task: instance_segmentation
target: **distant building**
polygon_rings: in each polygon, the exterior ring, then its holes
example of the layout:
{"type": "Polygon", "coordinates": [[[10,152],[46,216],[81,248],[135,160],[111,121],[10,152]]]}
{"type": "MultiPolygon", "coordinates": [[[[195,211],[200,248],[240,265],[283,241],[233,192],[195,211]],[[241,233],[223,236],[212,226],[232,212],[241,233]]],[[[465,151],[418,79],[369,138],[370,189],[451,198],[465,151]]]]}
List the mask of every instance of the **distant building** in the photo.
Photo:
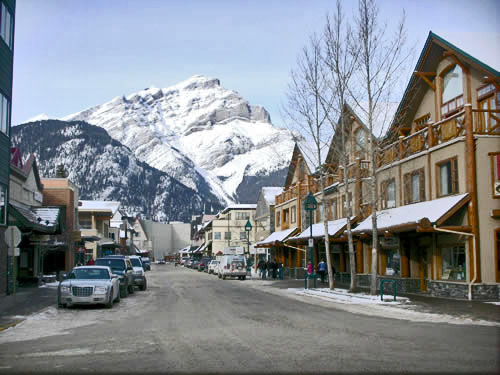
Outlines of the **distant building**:
{"type": "Polygon", "coordinates": [[[152,246],[152,251],[154,259],[159,259],[169,255],[174,255],[178,250],[190,245],[191,241],[190,235],[191,231],[191,225],[188,223],[175,222],[165,223],[156,222],[149,220],[141,220],[141,223],[152,246]]]}

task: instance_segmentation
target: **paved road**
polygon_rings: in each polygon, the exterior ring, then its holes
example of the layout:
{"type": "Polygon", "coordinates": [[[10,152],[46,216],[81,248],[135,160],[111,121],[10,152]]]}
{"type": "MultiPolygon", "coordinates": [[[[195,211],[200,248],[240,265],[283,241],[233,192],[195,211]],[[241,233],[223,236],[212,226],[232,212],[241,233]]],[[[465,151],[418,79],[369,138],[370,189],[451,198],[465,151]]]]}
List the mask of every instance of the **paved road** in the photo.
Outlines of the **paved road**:
{"type": "Polygon", "coordinates": [[[92,307],[59,310],[52,306],[16,327],[0,333],[0,373],[11,373],[15,371],[80,372],[137,372],[141,371],[203,373],[215,372],[292,373],[311,373],[352,371],[405,372],[498,372],[498,328],[412,322],[359,315],[329,307],[309,304],[248,287],[252,281],[220,280],[213,276],[167,265],[155,267],[148,275],[149,289],[124,299],[111,310],[92,307]]]}

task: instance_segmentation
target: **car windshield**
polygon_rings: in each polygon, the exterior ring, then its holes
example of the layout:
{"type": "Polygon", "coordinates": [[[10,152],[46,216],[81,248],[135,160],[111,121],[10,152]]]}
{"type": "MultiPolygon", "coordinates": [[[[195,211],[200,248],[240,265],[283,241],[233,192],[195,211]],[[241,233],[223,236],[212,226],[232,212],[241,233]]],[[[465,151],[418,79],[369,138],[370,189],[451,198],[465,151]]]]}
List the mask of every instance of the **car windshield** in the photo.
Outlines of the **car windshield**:
{"type": "Polygon", "coordinates": [[[141,261],[137,258],[131,258],[131,262],[134,267],[142,267],[141,261]]]}
{"type": "Polygon", "coordinates": [[[96,265],[107,266],[114,270],[122,271],[125,270],[125,262],[121,259],[97,259],[96,261],[96,265]]]}
{"type": "Polygon", "coordinates": [[[107,269],[95,268],[82,268],[78,269],[74,269],[70,274],[68,278],[71,279],[110,279],[110,277],[109,273],[107,269]]]}

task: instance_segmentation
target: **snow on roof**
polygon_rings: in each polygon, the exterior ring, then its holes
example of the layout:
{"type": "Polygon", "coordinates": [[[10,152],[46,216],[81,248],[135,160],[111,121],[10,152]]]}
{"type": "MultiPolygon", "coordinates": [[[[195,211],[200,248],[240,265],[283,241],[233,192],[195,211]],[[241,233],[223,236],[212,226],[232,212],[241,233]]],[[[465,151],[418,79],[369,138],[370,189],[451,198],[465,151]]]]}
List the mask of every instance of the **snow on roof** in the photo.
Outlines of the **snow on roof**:
{"type": "Polygon", "coordinates": [[[42,219],[40,223],[40,224],[49,226],[53,226],[57,224],[60,211],[60,209],[58,208],[41,207],[39,208],[33,208],[31,209],[36,216],[42,219]]]}
{"type": "MultiPolygon", "coordinates": [[[[417,203],[398,207],[377,212],[377,228],[380,230],[389,229],[389,228],[406,224],[413,224],[417,225],[418,221],[424,218],[428,218],[433,225],[449,211],[469,195],[465,194],[458,195],[417,203]]],[[[358,233],[372,230],[372,218],[370,215],[352,231],[358,233]]]]}
{"type": "Polygon", "coordinates": [[[221,213],[225,213],[231,210],[247,210],[256,209],[257,205],[258,204],[233,204],[228,206],[221,211],[221,213]]]}
{"type": "Polygon", "coordinates": [[[271,245],[278,241],[278,242],[282,242],[289,236],[297,230],[297,228],[293,228],[285,230],[282,231],[274,232],[269,236],[265,239],[255,244],[256,246],[261,245],[267,245],[267,244],[271,245]]]}
{"type": "Polygon", "coordinates": [[[202,223],[208,222],[213,220],[216,219],[216,215],[212,215],[204,214],[202,218],[202,223]]]}
{"type": "Polygon", "coordinates": [[[284,188],[282,187],[262,187],[262,193],[264,197],[264,198],[268,205],[274,205],[275,203],[275,197],[283,192],[284,188]]]}
{"type": "Polygon", "coordinates": [[[81,204],[81,206],[79,206],[79,211],[105,210],[109,210],[113,214],[117,211],[120,206],[120,202],[116,201],[100,201],[84,200],[80,200],[81,204]]]}
{"type": "MultiPolygon", "coordinates": [[[[334,221],[328,221],[328,236],[335,236],[347,223],[346,217],[341,219],[338,219],[334,221]]],[[[324,224],[322,221],[321,223],[313,224],[312,229],[312,237],[315,238],[324,237],[324,224]]],[[[293,240],[306,239],[310,238],[311,232],[310,227],[309,227],[298,235],[293,237],[289,238],[289,240],[293,240]]],[[[351,219],[352,220],[356,217],[352,216],[351,219]]]]}

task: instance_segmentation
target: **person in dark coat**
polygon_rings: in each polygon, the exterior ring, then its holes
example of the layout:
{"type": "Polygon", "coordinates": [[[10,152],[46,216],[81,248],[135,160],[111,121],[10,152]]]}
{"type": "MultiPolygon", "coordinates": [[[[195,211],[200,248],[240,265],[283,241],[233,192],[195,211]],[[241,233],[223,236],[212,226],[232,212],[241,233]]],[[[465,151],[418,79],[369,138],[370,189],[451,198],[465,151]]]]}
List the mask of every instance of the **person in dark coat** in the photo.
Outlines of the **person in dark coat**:
{"type": "Polygon", "coordinates": [[[278,263],[276,259],[272,261],[272,276],[274,280],[277,278],[278,263]]]}
{"type": "Polygon", "coordinates": [[[264,281],[266,278],[266,273],[267,265],[266,261],[262,259],[258,264],[258,269],[259,269],[261,273],[261,277],[264,281]]]}
{"type": "Polygon", "coordinates": [[[336,270],[333,264],[333,263],[331,264],[333,284],[333,288],[334,288],[335,280],[335,276],[336,270]]]}

